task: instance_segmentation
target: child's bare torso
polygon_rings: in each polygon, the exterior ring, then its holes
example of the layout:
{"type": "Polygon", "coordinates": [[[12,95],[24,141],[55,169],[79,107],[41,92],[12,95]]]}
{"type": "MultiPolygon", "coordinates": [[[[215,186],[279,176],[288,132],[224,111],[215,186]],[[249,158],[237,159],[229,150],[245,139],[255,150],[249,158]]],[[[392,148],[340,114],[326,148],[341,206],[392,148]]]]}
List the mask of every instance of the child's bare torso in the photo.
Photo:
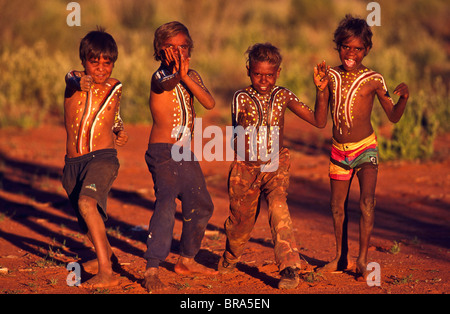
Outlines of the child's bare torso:
{"type": "Polygon", "coordinates": [[[271,154],[273,148],[283,149],[284,127],[284,116],[288,101],[294,99],[298,99],[291,91],[283,87],[275,86],[269,94],[265,95],[261,95],[254,90],[251,86],[246,88],[235,93],[233,100],[233,122],[234,126],[241,126],[246,129],[255,127],[255,132],[259,133],[258,136],[247,135],[245,138],[245,160],[252,160],[256,158],[259,160],[261,156],[251,156],[250,147],[266,147],[271,154]],[[260,128],[265,127],[266,131],[260,128]]]}
{"type": "Polygon", "coordinates": [[[116,122],[117,111],[122,91],[122,85],[117,79],[109,78],[104,85],[93,85],[89,92],[75,91],[70,97],[66,97],[64,102],[65,114],[65,125],[67,136],[66,153],[68,157],[77,157],[96,150],[110,148],[115,148],[113,128],[116,122]]]}
{"type": "Polygon", "coordinates": [[[174,143],[191,139],[193,132],[195,115],[195,111],[193,103],[194,98],[190,91],[181,83],[178,83],[173,90],[167,91],[158,90],[152,84],[150,98],[149,102],[152,115],[153,123],[149,139],[149,143],[174,143]]]}
{"type": "Polygon", "coordinates": [[[330,100],[331,111],[331,115],[333,122],[333,136],[336,141],[340,143],[344,143],[357,142],[367,137],[373,133],[371,121],[371,114],[376,90],[381,87],[387,90],[383,77],[379,74],[365,67],[355,72],[346,72],[340,67],[335,67],[330,69],[330,74],[331,84],[329,84],[330,90],[332,96],[330,100]]]}

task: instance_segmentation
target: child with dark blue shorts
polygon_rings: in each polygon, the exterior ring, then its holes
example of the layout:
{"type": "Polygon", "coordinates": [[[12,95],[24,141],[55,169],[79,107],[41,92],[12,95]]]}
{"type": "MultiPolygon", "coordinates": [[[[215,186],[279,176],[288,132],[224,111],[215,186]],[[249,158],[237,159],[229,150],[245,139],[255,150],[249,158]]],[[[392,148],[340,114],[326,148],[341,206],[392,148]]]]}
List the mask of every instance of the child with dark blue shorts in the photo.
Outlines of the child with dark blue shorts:
{"type": "Polygon", "coordinates": [[[64,103],[64,115],[65,127],[67,135],[65,163],[62,181],[76,214],[81,227],[93,244],[97,255],[97,260],[84,266],[86,271],[88,266],[99,273],[95,276],[81,285],[94,288],[100,288],[116,285],[120,282],[117,277],[113,276],[112,263],[117,260],[113,253],[106,235],[104,221],[107,217],[106,212],[106,201],[109,190],[117,175],[119,167],[115,145],[122,146],[127,142],[128,136],[124,129],[119,113],[122,84],[117,80],[110,77],[118,54],[117,46],[112,36],[100,29],[89,33],[81,40],[79,52],[85,71],[71,71],[66,76],[66,85],[64,103]]]}

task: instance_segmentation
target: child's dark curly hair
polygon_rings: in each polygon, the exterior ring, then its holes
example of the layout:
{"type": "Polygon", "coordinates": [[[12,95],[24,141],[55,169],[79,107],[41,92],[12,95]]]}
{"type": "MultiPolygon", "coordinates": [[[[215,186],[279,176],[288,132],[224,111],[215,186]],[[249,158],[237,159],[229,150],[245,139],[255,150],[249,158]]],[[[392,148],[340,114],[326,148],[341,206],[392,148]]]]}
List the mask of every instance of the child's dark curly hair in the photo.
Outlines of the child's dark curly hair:
{"type": "Polygon", "coordinates": [[[338,27],[334,33],[334,40],[333,40],[336,44],[336,48],[338,51],[341,47],[344,41],[351,37],[356,37],[361,38],[363,42],[366,49],[370,50],[372,47],[372,37],[373,35],[371,30],[365,19],[356,18],[351,15],[347,14],[343,20],[340,23],[338,27]]]}
{"type": "Polygon", "coordinates": [[[180,33],[184,33],[187,37],[189,48],[188,56],[190,56],[191,52],[193,48],[193,41],[190,35],[187,27],[181,23],[177,21],[174,21],[164,24],[157,28],[155,32],[153,45],[154,47],[154,57],[157,62],[162,60],[161,52],[163,44],[166,40],[179,34],[180,33]]]}
{"type": "Polygon", "coordinates": [[[248,66],[251,66],[252,62],[263,62],[265,61],[278,67],[280,66],[282,61],[282,57],[280,53],[278,48],[269,43],[258,43],[248,48],[246,52],[248,55],[248,66]]]}
{"type": "Polygon", "coordinates": [[[113,37],[102,28],[97,26],[97,30],[89,32],[80,42],[79,53],[80,58],[83,64],[88,60],[93,58],[94,59],[100,58],[101,54],[105,59],[109,59],[111,62],[115,63],[118,57],[118,50],[117,45],[113,37]]]}

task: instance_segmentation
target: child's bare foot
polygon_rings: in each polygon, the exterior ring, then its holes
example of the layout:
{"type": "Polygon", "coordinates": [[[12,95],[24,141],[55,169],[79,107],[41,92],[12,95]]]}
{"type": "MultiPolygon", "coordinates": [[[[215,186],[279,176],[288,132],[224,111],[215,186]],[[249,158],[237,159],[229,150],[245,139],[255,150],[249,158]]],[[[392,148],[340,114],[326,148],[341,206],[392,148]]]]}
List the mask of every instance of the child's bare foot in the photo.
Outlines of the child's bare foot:
{"type": "Polygon", "coordinates": [[[373,272],[366,270],[361,271],[357,269],[355,271],[355,277],[356,281],[363,282],[367,282],[371,279],[368,280],[369,275],[373,272]]]}
{"type": "Polygon", "coordinates": [[[209,275],[213,275],[218,274],[218,271],[213,270],[206,267],[195,262],[193,258],[180,257],[174,269],[177,274],[183,275],[200,274],[209,275]]]}
{"type": "Polygon", "coordinates": [[[147,289],[148,293],[149,292],[160,290],[167,288],[161,281],[158,276],[158,268],[149,268],[145,271],[144,276],[143,287],[147,289]]]}
{"type": "Polygon", "coordinates": [[[367,278],[371,272],[372,271],[367,270],[367,266],[366,263],[362,263],[358,261],[357,261],[355,270],[356,276],[356,280],[358,281],[367,282],[367,278]]]}
{"type": "Polygon", "coordinates": [[[81,287],[93,289],[98,288],[103,288],[115,286],[119,285],[120,281],[119,277],[112,274],[99,273],[92,278],[85,282],[81,284],[81,287]]]}
{"type": "Polygon", "coordinates": [[[338,258],[321,267],[317,268],[316,271],[325,272],[335,272],[347,270],[351,268],[353,266],[351,262],[347,262],[349,261],[342,259],[338,258]]]}
{"type": "MultiPolygon", "coordinates": [[[[82,264],[84,271],[88,272],[89,273],[94,274],[98,273],[98,261],[97,259],[93,259],[82,264]]],[[[120,264],[117,257],[113,254],[112,254],[110,259],[111,261],[112,268],[116,270],[119,269],[120,269],[120,264]]]]}

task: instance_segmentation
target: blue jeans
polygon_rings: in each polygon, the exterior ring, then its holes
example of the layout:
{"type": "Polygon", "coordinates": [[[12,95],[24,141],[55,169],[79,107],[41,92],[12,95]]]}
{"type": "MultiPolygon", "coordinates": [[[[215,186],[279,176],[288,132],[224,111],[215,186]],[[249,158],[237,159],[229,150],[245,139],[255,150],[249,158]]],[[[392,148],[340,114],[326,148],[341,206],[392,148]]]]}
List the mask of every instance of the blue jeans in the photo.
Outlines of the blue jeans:
{"type": "Polygon", "coordinates": [[[198,162],[194,160],[192,151],[191,161],[183,161],[177,162],[172,159],[171,154],[172,144],[161,143],[149,144],[145,157],[148,168],[152,175],[156,199],[154,211],[150,221],[147,242],[147,250],[144,255],[147,260],[147,267],[158,267],[161,261],[165,260],[170,251],[176,212],[176,199],[181,200],[183,225],[180,243],[180,255],[184,257],[193,258],[199,251],[206,227],[213,212],[214,207],[206,185],[202,171],[198,162]]]}

